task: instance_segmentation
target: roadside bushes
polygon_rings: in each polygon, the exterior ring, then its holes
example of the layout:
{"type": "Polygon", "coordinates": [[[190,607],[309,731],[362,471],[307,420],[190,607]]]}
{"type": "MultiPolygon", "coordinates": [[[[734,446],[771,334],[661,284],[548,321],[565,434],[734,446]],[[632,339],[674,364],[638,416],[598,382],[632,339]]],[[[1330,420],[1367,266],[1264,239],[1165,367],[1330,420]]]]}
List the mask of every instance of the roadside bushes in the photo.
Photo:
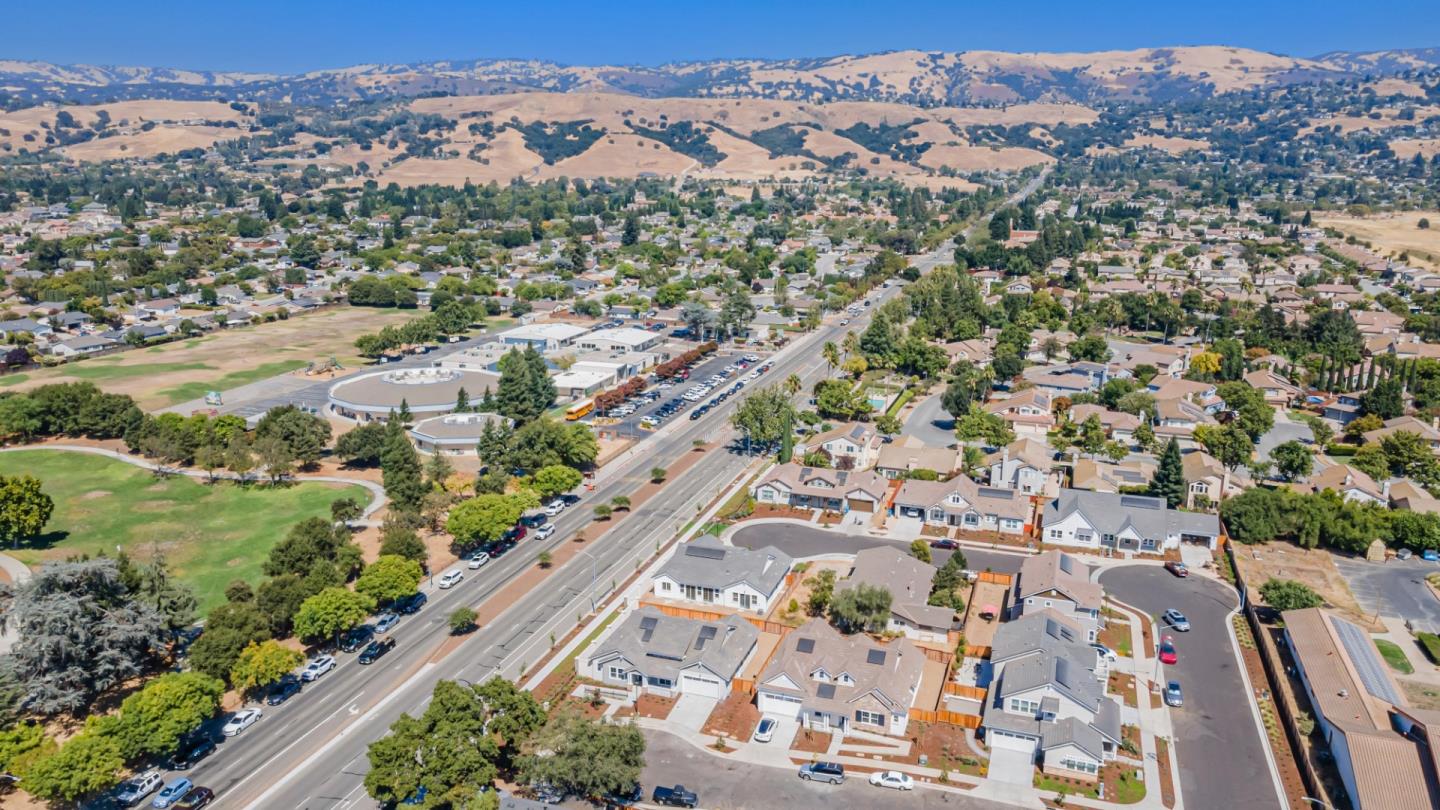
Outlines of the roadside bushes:
{"type": "Polygon", "coordinates": [[[1289,490],[1256,487],[1223,502],[1220,512],[1230,536],[1239,542],[1248,544],[1280,539],[1292,541],[1305,548],[1327,547],[1350,553],[1362,554],[1374,539],[1379,538],[1388,545],[1421,550],[1440,547],[1440,516],[1399,510],[1391,511],[1375,505],[1347,501],[1332,491],[1308,494],[1289,490]]]}

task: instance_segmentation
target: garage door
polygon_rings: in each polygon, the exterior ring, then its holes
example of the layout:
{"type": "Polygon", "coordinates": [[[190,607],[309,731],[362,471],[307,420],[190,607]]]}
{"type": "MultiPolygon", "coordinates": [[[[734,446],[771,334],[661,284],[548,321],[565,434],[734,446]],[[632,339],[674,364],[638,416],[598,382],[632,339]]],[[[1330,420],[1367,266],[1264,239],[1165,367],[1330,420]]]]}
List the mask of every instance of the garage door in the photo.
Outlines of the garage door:
{"type": "Polygon", "coordinates": [[[1026,753],[1033,756],[1036,744],[1033,738],[1023,736],[996,729],[987,729],[986,737],[991,748],[1002,748],[1026,753]]]}
{"type": "Polygon", "coordinates": [[[799,716],[801,709],[801,701],[797,698],[776,695],[761,692],[758,699],[758,707],[762,714],[768,714],[780,717],[795,718],[799,716]]]}
{"type": "Polygon", "coordinates": [[[717,679],[687,674],[681,674],[681,690],[684,694],[710,697],[718,699],[722,698],[721,683],[717,679]]]}
{"type": "Polygon", "coordinates": [[[855,499],[847,499],[848,505],[852,511],[867,512],[873,511],[873,503],[867,500],[855,499]]]}

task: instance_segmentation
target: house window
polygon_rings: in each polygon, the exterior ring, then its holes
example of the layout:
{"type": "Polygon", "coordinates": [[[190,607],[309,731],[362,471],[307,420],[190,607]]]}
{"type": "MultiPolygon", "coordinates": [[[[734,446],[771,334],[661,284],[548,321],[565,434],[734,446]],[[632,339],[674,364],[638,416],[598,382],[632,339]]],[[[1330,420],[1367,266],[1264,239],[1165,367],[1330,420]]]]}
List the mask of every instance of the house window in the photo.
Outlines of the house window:
{"type": "Polygon", "coordinates": [[[667,581],[663,581],[660,583],[661,591],[665,592],[669,592],[671,589],[671,583],[667,581]]]}
{"type": "Polygon", "coordinates": [[[857,710],[855,714],[855,719],[857,723],[883,727],[885,724],[885,720],[883,714],[862,710],[857,710]]]}
{"type": "Polygon", "coordinates": [[[1153,551],[1156,546],[1155,540],[1148,538],[1143,538],[1141,542],[1141,549],[1153,551]]]}
{"type": "Polygon", "coordinates": [[[964,517],[964,523],[968,526],[976,526],[979,522],[978,516],[974,513],[967,513],[964,517]]]}
{"type": "Polygon", "coordinates": [[[735,593],[734,598],[735,602],[743,609],[749,610],[754,608],[757,601],[757,597],[751,594],[743,593],[735,593]]]}
{"type": "Polygon", "coordinates": [[[1050,538],[1054,540],[1058,540],[1063,538],[1063,531],[1059,529],[1052,529],[1050,532],[1050,538]]]}
{"type": "Polygon", "coordinates": [[[940,522],[944,520],[944,513],[942,509],[937,508],[930,511],[930,520],[934,522],[940,522]]]}
{"type": "Polygon", "coordinates": [[[1038,701],[1029,700],[1021,698],[1011,698],[1009,710],[1013,713],[1028,715],[1033,715],[1037,713],[1040,705],[1038,701]]]}
{"type": "Polygon", "coordinates": [[[1081,761],[1068,758],[1064,758],[1059,762],[1060,767],[1072,771],[1095,775],[1098,771],[1098,767],[1095,763],[1081,761]]]}
{"type": "Polygon", "coordinates": [[[1102,541],[1107,544],[1115,544],[1115,535],[1111,534],[1102,534],[1102,541]]]}
{"type": "Polygon", "coordinates": [[[608,670],[608,677],[612,680],[618,680],[622,681],[626,679],[627,675],[627,671],[621,667],[611,666],[608,670]]]}
{"type": "Polygon", "coordinates": [[[655,677],[651,676],[646,678],[648,685],[660,688],[668,689],[673,687],[673,682],[671,679],[655,677]]]}
{"type": "Polygon", "coordinates": [[[1207,483],[1203,482],[1195,482],[1190,485],[1190,491],[1195,494],[1207,494],[1209,488],[1207,483]]]}

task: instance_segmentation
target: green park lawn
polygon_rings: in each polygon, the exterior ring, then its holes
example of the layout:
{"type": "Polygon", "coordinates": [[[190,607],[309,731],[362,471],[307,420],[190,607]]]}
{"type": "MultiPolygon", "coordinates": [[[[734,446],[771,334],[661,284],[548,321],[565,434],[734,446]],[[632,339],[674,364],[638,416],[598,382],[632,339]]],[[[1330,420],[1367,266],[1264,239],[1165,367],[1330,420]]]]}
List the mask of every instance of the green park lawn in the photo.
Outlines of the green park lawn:
{"type": "Polygon", "coordinates": [[[224,586],[238,578],[256,585],[262,579],[261,564],[270,549],[294,523],[311,516],[328,516],[331,501],[348,496],[365,505],[370,493],[362,487],[310,482],[276,489],[258,484],[244,487],[223,481],[214,485],[181,476],[160,480],[147,470],[115,460],[89,454],[38,450],[0,453],[0,475],[27,473],[39,478],[56,506],[45,533],[10,553],[30,566],[79,554],[114,553],[117,545],[137,559],[148,559],[158,546],[176,575],[196,591],[201,612],[223,601],[224,586]]]}
{"type": "Polygon", "coordinates": [[[252,368],[227,374],[214,379],[190,382],[162,390],[160,394],[168,399],[170,405],[204,397],[210,391],[224,391],[272,377],[288,373],[306,366],[306,362],[297,360],[267,362],[252,368]]]}
{"type": "Polygon", "coordinates": [[[1374,642],[1381,655],[1392,669],[1402,674],[1413,674],[1414,668],[1401,647],[1389,640],[1376,638],[1374,642]]]}

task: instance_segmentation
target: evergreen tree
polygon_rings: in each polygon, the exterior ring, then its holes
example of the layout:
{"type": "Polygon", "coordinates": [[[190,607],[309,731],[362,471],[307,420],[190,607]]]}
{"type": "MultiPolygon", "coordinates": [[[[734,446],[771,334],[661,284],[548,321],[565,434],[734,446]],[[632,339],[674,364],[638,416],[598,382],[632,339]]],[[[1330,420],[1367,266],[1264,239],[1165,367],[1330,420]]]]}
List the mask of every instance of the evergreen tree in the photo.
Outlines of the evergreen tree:
{"type": "Polygon", "coordinates": [[[468,412],[470,408],[469,397],[467,391],[462,386],[457,393],[457,400],[455,408],[455,412],[460,413],[468,412]]]}
{"type": "Polygon", "coordinates": [[[537,418],[547,406],[542,401],[542,384],[535,379],[533,365],[519,349],[513,349],[499,360],[500,376],[496,401],[499,413],[514,420],[518,424],[523,424],[537,418]]]}
{"type": "Polygon", "coordinates": [[[1161,457],[1159,465],[1150,485],[1149,494],[1156,497],[1163,497],[1171,508],[1177,508],[1185,499],[1187,482],[1185,481],[1178,443],[1172,438],[1166,445],[1161,457]]]}
{"type": "Polygon", "coordinates": [[[385,447],[381,457],[382,480],[386,493],[395,509],[406,512],[417,512],[425,492],[421,463],[402,426],[397,420],[390,420],[387,424],[385,447]]]}
{"type": "Polygon", "coordinates": [[[553,382],[549,376],[548,369],[542,356],[532,345],[526,349],[523,355],[528,371],[532,402],[541,414],[553,406],[557,395],[553,382]]]}

